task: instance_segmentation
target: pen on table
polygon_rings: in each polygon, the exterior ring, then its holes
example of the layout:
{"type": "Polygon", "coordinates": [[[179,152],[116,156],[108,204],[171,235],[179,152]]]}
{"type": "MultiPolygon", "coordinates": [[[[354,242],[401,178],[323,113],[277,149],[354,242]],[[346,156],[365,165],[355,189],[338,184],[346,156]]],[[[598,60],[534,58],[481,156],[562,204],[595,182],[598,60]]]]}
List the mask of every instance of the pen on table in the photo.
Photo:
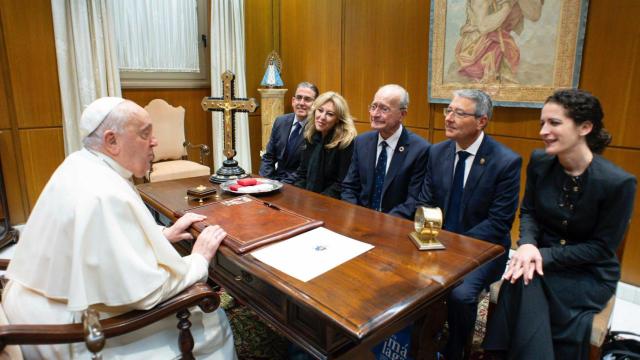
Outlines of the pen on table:
{"type": "Polygon", "coordinates": [[[271,203],[264,201],[266,202],[263,202],[264,205],[268,207],[273,208],[275,210],[282,210],[279,207],[271,203]]]}

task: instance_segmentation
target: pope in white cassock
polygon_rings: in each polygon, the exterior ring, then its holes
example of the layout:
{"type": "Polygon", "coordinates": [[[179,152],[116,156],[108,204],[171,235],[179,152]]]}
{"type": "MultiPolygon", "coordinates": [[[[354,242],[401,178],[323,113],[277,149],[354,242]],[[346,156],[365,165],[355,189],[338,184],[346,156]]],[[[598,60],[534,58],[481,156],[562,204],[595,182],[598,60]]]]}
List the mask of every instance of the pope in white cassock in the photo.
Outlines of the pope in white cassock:
{"type": "MultiPolygon", "coordinates": [[[[9,323],[80,323],[82,311],[90,306],[100,311],[103,319],[133,309],[148,309],[180,292],[196,282],[206,280],[210,262],[226,233],[219,226],[209,226],[196,238],[191,255],[182,258],[170,243],[193,237],[186,231],[193,222],[204,220],[203,216],[188,213],[168,229],[157,225],[133,185],[131,175],[141,177],[148,171],[157,142],[152,132],[151,120],[146,111],[131,101],[112,97],[95,100],[82,114],[80,127],[83,134],[83,149],[69,155],[54,173],[41,194],[25,226],[6,275],[10,280],[2,296],[3,304],[9,323]]],[[[108,340],[103,353],[104,359],[169,359],[179,357],[175,316],[138,331],[108,340]]],[[[227,318],[221,308],[208,315],[194,308],[191,318],[193,325],[191,329],[195,342],[194,355],[199,359],[236,359],[233,338],[227,318]]],[[[89,358],[84,343],[67,345],[21,347],[25,357],[50,359],[89,358]]]]}

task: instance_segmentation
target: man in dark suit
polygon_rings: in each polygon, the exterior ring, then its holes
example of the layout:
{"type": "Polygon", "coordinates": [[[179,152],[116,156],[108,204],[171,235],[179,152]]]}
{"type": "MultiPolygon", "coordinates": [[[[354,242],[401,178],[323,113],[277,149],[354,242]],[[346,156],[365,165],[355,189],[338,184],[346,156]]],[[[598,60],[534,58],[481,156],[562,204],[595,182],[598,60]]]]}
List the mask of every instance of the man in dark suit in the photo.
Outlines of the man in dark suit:
{"type": "Polygon", "coordinates": [[[505,268],[509,249],[511,245],[510,232],[517,208],[520,185],[520,174],[522,158],[483,132],[492,114],[492,103],[490,97],[480,90],[461,90],[455,92],[450,105],[444,109],[445,119],[445,135],[450,139],[432,146],[423,185],[416,204],[442,208],[444,213],[443,229],[500,245],[505,248],[505,254],[473,271],[464,278],[463,282],[452,291],[448,299],[449,340],[444,353],[446,359],[462,359],[464,347],[472,335],[476,318],[478,297],[482,290],[500,277],[505,268]]]}
{"type": "Polygon", "coordinates": [[[390,84],[382,87],[377,91],[369,108],[371,126],[373,130],[356,137],[351,165],[343,183],[342,199],[351,203],[399,216],[404,213],[412,213],[415,209],[415,194],[419,191],[425,173],[428,156],[429,143],[422,138],[403,127],[402,122],[406,115],[409,103],[409,93],[399,85],[390,84]]]}
{"type": "Polygon", "coordinates": [[[292,107],[294,112],[279,116],[274,122],[271,134],[270,139],[267,145],[266,151],[263,155],[259,172],[260,176],[292,184],[295,180],[295,172],[299,166],[301,155],[301,148],[304,143],[303,138],[303,131],[311,105],[319,93],[317,88],[314,84],[307,82],[303,82],[297,85],[295,94],[292,98],[292,107]]]}

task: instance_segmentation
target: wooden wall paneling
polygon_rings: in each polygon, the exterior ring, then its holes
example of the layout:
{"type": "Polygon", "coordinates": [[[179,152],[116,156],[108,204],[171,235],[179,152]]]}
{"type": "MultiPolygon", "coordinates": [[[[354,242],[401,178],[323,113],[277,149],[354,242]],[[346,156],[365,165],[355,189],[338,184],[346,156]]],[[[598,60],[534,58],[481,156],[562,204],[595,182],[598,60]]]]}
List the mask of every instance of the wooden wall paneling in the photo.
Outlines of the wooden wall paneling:
{"type": "Polygon", "coordinates": [[[615,6],[608,0],[590,0],[585,43],[581,73],[580,87],[591,92],[601,100],[605,115],[605,125],[613,136],[612,145],[640,148],[640,138],[637,131],[630,131],[636,126],[637,110],[640,99],[640,28],[636,21],[629,21],[640,17],[640,1],[634,0],[620,0],[615,2],[615,6]]]}
{"type": "Polygon", "coordinates": [[[345,0],[345,25],[343,73],[344,78],[343,85],[344,96],[348,100],[353,114],[359,121],[368,122],[368,107],[377,89],[384,84],[396,83],[406,88],[410,95],[410,103],[408,115],[404,122],[408,127],[428,128],[429,108],[427,91],[428,69],[429,2],[421,0],[401,1],[373,0],[345,0]]]}
{"type": "MultiPolygon", "coordinates": [[[[260,101],[260,95],[257,89],[261,87],[260,83],[265,72],[265,61],[270,52],[277,49],[278,45],[274,41],[274,25],[273,21],[274,9],[274,5],[273,0],[248,0],[244,2],[245,14],[245,35],[246,69],[246,84],[248,97],[253,97],[260,101]]],[[[288,87],[293,85],[286,84],[288,87]]]]}
{"type": "Polygon", "coordinates": [[[19,128],[62,126],[62,116],[56,58],[51,8],[51,2],[47,0],[37,0],[22,2],[7,0],[1,0],[0,5],[2,9],[2,22],[4,30],[8,64],[10,72],[13,98],[16,114],[17,124],[19,128]]]}
{"type": "MultiPolygon", "coordinates": [[[[332,91],[342,92],[342,76],[341,72],[342,54],[342,0],[311,1],[281,0],[280,5],[280,42],[281,55],[283,62],[283,79],[286,88],[293,89],[300,81],[309,81],[315,83],[321,92],[332,91]]],[[[285,101],[285,112],[291,111],[291,103],[285,101]]]]}
{"type": "MultiPolygon", "coordinates": [[[[7,129],[11,128],[11,124],[9,106],[9,97],[7,91],[9,85],[5,76],[9,72],[5,72],[6,62],[3,60],[6,58],[3,50],[4,48],[3,39],[3,35],[0,29],[0,129],[7,129]]],[[[1,29],[1,23],[0,26],[1,29]]]]}
{"type": "Polygon", "coordinates": [[[9,215],[12,225],[19,224],[26,222],[27,216],[27,210],[23,201],[25,197],[18,175],[19,169],[19,165],[16,160],[15,145],[11,131],[4,130],[0,130],[0,154],[2,154],[2,167],[5,189],[7,196],[9,215]]]}
{"type": "Polygon", "coordinates": [[[61,127],[52,127],[54,128],[34,129],[27,129],[19,131],[20,144],[26,181],[27,196],[29,204],[29,212],[30,212],[45,185],[57,167],[61,164],[65,157],[64,151],[63,132],[61,127]]]}
{"type": "MultiPolygon", "coordinates": [[[[265,71],[265,59],[272,50],[279,51],[278,37],[279,25],[277,18],[279,14],[279,4],[277,0],[248,0],[244,2],[245,14],[246,80],[248,97],[253,97],[261,104],[261,94],[257,91],[265,71]]],[[[260,154],[262,137],[261,124],[261,107],[256,112],[249,115],[250,149],[251,153],[252,173],[258,174],[260,163],[260,154]]],[[[291,88],[292,84],[286,84],[285,88],[291,88]]],[[[288,93],[285,97],[285,103],[289,98],[288,93]]]]}
{"type": "Polygon", "coordinates": [[[413,127],[407,126],[408,129],[428,141],[430,134],[430,133],[429,129],[427,129],[420,127],[413,127]]]}
{"type": "Polygon", "coordinates": [[[355,126],[358,133],[359,134],[361,134],[367,131],[371,130],[370,123],[368,122],[363,122],[357,121],[359,122],[355,122],[355,126]]]}
{"type": "Polygon", "coordinates": [[[261,143],[262,135],[261,120],[261,116],[258,114],[249,114],[249,132],[250,140],[251,162],[252,167],[251,172],[256,175],[259,173],[260,166],[261,160],[260,153],[262,144],[261,143]]]}
{"type": "MultiPolygon", "coordinates": [[[[173,106],[181,106],[185,108],[185,137],[193,144],[206,144],[212,148],[212,121],[210,112],[203,111],[201,104],[203,97],[210,96],[210,89],[206,88],[187,88],[183,89],[123,89],[123,97],[131,100],[143,107],[147,105],[150,101],[156,98],[163,99],[173,106]]],[[[193,161],[199,161],[199,153],[198,149],[189,151],[189,159],[193,161]]],[[[205,164],[211,167],[213,163],[213,158],[211,153],[205,160],[205,164]]]]}
{"type": "MultiPolygon", "coordinates": [[[[640,286],[640,198],[639,189],[637,189],[634,205],[634,211],[632,215],[631,222],[627,235],[622,262],[622,281],[639,286],[640,286]]],[[[626,171],[635,175],[638,180],[640,177],[640,150],[633,149],[609,148],[604,151],[604,157],[621,167],[626,171]]]]}

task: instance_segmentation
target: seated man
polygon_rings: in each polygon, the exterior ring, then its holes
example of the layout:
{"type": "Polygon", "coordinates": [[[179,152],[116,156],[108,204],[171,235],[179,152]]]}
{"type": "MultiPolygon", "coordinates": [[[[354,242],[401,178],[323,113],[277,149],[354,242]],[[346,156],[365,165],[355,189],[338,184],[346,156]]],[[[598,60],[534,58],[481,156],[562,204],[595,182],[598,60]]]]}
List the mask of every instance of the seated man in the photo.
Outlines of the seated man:
{"type": "MultiPolygon", "coordinates": [[[[149,309],[197,282],[207,279],[209,264],[226,234],[219,226],[209,226],[196,238],[191,255],[182,258],[170,243],[193,238],[186,230],[195,222],[203,220],[203,216],[192,214],[185,215],[169,228],[157,225],[132,183],[132,175],[142,177],[149,169],[157,141],[153,135],[150,117],[146,111],[131,101],[111,97],[96,100],[83,111],[80,124],[84,148],[69,155],[54,173],[41,194],[25,226],[6,275],[10,280],[3,294],[3,306],[10,324],[42,323],[60,324],[80,322],[83,310],[92,307],[101,312],[101,317],[109,317],[134,309],[149,309]]],[[[108,340],[103,353],[105,358],[173,358],[179,355],[175,316],[132,333],[108,340]]],[[[194,354],[199,358],[216,359],[234,359],[235,355],[232,334],[224,312],[220,309],[209,315],[195,309],[190,319],[193,323],[191,330],[195,340],[194,354]]],[[[84,344],[65,344],[49,346],[22,346],[25,357],[52,359],[89,358],[84,344]]]]}
{"type": "Polygon", "coordinates": [[[402,126],[402,121],[407,114],[409,95],[405,89],[398,85],[384,85],[377,91],[369,108],[371,127],[375,130],[356,136],[351,165],[343,183],[342,200],[397,216],[409,216],[415,209],[414,194],[418,194],[425,173],[430,143],[402,126]]]}
{"type": "Polygon", "coordinates": [[[480,90],[457,90],[449,106],[444,109],[445,119],[445,135],[450,139],[432,146],[422,189],[417,199],[419,205],[440,207],[444,214],[443,229],[504,246],[505,254],[473,271],[464,278],[463,282],[452,291],[448,299],[449,340],[444,353],[446,359],[462,359],[464,346],[472,335],[477,313],[477,299],[483,289],[499,278],[505,268],[511,242],[510,231],[518,204],[521,162],[521,157],[483,132],[492,114],[492,103],[490,97],[480,90]]]}
{"type": "Polygon", "coordinates": [[[293,183],[296,179],[295,174],[301,159],[301,151],[304,144],[303,137],[303,130],[312,104],[319,93],[317,88],[314,84],[307,82],[303,82],[297,85],[295,94],[292,99],[292,105],[294,112],[279,116],[274,122],[270,138],[265,153],[263,154],[259,174],[261,176],[287,183],[293,183]]]}

